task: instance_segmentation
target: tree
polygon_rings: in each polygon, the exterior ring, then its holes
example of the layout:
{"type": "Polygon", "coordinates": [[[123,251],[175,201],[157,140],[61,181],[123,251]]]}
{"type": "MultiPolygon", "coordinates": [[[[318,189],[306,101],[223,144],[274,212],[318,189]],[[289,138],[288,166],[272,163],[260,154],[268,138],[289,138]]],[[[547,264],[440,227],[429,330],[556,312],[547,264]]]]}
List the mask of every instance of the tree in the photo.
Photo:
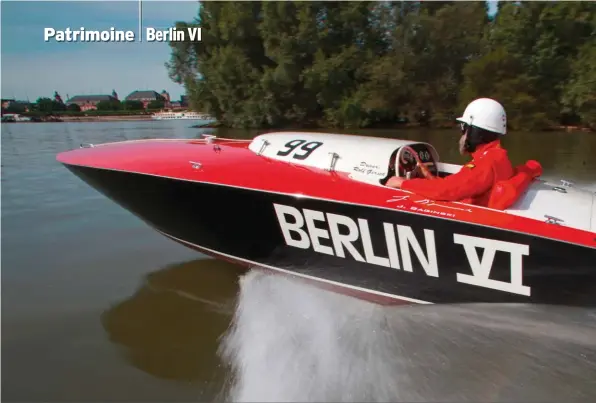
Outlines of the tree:
{"type": "Polygon", "coordinates": [[[111,99],[109,100],[103,100],[98,102],[96,106],[97,110],[104,111],[116,111],[122,109],[122,106],[120,101],[115,99],[111,99]]]}
{"type": "Polygon", "coordinates": [[[51,113],[67,110],[65,105],[54,100],[46,97],[39,97],[36,102],[38,110],[42,112],[51,113]]]}
{"type": "Polygon", "coordinates": [[[147,109],[160,109],[164,107],[165,103],[165,101],[164,100],[160,98],[150,102],[147,107],[147,109]]]}
{"type": "Polygon", "coordinates": [[[26,112],[27,110],[27,105],[24,104],[19,102],[11,102],[11,103],[3,112],[15,114],[21,114],[26,112]]]}
{"type": "Polygon", "coordinates": [[[78,104],[72,103],[68,105],[67,108],[68,111],[76,112],[80,112],[81,110],[80,106],[78,104]]]}
{"type": "Polygon", "coordinates": [[[563,103],[567,108],[566,110],[576,112],[584,123],[596,129],[596,40],[592,39],[590,42],[586,42],[580,49],[577,57],[572,63],[572,72],[564,90],[563,103]]]}
{"type": "Polygon", "coordinates": [[[121,103],[121,105],[123,110],[142,110],[144,109],[144,105],[141,101],[133,100],[127,100],[121,103]]]}
{"type": "Polygon", "coordinates": [[[196,20],[176,23],[178,29],[199,25],[203,29],[202,42],[171,42],[171,59],[166,63],[171,79],[185,86],[191,107],[210,113],[225,125],[233,127],[272,127],[314,124],[344,127],[363,127],[397,121],[401,117],[419,117],[420,123],[450,122],[475,97],[493,97],[505,104],[512,128],[541,128],[558,124],[567,116],[577,116],[586,122],[593,122],[594,44],[596,2],[500,2],[497,15],[489,20],[485,2],[464,3],[451,1],[377,2],[288,2],[203,2],[196,20]]]}
{"type": "Polygon", "coordinates": [[[508,112],[510,122],[514,128],[534,129],[553,125],[560,121],[563,112],[570,111],[569,107],[575,104],[570,94],[567,98],[567,108],[564,104],[564,92],[571,76],[574,76],[572,61],[594,31],[593,18],[596,12],[596,3],[567,3],[526,2],[522,3],[507,3],[501,7],[500,11],[486,35],[488,43],[487,51],[482,58],[470,62],[465,69],[465,83],[460,96],[461,105],[476,96],[492,96],[502,101],[508,112]]]}

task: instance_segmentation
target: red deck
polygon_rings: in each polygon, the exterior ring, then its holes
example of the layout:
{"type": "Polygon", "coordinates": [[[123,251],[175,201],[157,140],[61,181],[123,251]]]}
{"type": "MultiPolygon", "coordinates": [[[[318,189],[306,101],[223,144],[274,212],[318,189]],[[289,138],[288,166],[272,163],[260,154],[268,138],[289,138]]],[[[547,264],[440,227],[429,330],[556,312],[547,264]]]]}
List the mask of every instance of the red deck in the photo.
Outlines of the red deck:
{"type": "Polygon", "coordinates": [[[300,195],[349,203],[365,205],[466,222],[537,235],[542,237],[564,240],[596,249],[596,238],[592,232],[550,224],[485,208],[449,202],[434,202],[401,190],[373,186],[352,180],[344,173],[336,173],[273,160],[260,156],[247,149],[249,142],[219,140],[213,144],[205,144],[205,140],[148,140],[116,143],[88,148],[79,149],[59,154],[58,161],[67,164],[134,172],[193,181],[206,182],[272,192],[300,195]],[[200,169],[193,169],[192,163],[200,163],[200,169]]]}

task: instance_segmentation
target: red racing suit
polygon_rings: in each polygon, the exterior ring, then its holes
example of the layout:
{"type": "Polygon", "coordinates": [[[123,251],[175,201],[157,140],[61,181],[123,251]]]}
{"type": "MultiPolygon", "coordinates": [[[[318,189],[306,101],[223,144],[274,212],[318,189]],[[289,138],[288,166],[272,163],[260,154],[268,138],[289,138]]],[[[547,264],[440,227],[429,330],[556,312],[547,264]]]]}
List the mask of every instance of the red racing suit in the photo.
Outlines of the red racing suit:
{"type": "Polygon", "coordinates": [[[444,178],[424,179],[420,178],[403,181],[400,188],[435,201],[458,201],[476,205],[487,206],[491,190],[497,181],[510,179],[515,172],[507,155],[507,151],[500,146],[501,141],[497,140],[480,146],[472,154],[472,161],[462,167],[460,171],[444,178]]]}

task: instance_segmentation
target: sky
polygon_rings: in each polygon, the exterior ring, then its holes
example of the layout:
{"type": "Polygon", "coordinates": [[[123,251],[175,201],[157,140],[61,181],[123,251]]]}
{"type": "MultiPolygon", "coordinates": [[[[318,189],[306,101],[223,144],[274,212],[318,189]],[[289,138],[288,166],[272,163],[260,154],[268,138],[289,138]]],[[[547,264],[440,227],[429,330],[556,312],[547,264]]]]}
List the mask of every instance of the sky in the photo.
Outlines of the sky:
{"type": "Polygon", "coordinates": [[[497,13],[498,0],[494,0],[492,1],[487,1],[488,6],[489,8],[488,12],[491,16],[497,13]]]}
{"type": "MultiPolygon", "coordinates": [[[[133,30],[138,37],[139,13],[139,4],[138,0],[68,1],[12,1],[2,0],[0,8],[1,20],[1,37],[0,60],[1,97],[34,102],[38,97],[52,97],[55,90],[65,99],[76,95],[109,94],[115,89],[121,99],[135,90],[168,91],[172,100],[179,100],[185,89],[171,80],[164,64],[170,57],[170,48],[166,42],[96,43],[43,41],[44,28],[64,29],[68,26],[75,30],[82,26],[87,30],[107,30],[113,27],[119,30],[133,30]]],[[[142,0],[143,35],[146,27],[166,29],[174,25],[176,21],[192,21],[198,14],[199,2],[195,0],[142,0]]],[[[490,1],[491,13],[496,9],[496,1],[490,1]]]]}
{"type": "MultiPolygon", "coordinates": [[[[97,43],[43,41],[44,28],[51,27],[59,31],[69,27],[76,29],[83,27],[87,30],[109,30],[112,26],[119,30],[133,30],[138,37],[139,16],[138,1],[3,1],[1,3],[1,38],[0,61],[1,97],[34,102],[39,96],[52,97],[55,90],[63,97],[87,94],[110,94],[115,89],[121,100],[134,90],[168,91],[172,100],[179,100],[185,89],[171,80],[164,64],[170,57],[170,46],[165,42],[97,43]]],[[[198,15],[199,1],[159,1],[143,0],[142,7],[143,36],[145,27],[166,29],[174,25],[176,21],[192,21],[198,15]]]]}

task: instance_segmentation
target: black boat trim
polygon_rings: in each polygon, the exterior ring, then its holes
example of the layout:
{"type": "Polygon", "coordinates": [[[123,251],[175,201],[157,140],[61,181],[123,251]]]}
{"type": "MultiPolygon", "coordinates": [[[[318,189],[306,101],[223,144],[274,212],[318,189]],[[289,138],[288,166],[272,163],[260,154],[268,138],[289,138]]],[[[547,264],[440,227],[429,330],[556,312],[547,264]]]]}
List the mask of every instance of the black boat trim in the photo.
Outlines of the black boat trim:
{"type": "Polygon", "coordinates": [[[154,230],[167,237],[178,242],[198,249],[202,249],[216,255],[239,261],[259,267],[277,271],[286,274],[310,280],[321,282],[332,285],[370,294],[373,294],[393,299],[405,301],[418,304],[435,304],[431,302],[398,295],[383,292],[351,285],[322,278],[283,269],[232,255],[224,253],[180,239],[156,228],[152,226],[154,230]]]}
{"type": "MultiPolygon", "coordinates": [[[[246,267],[258,267],[333,289],[341,293],[383,304],[392,301],[412,304],[399,296],[435,303],[509,303],[524,302],[554,305],[596,306],[596,273],[594,266],[596,249],[542,238],[525,233],[515,233],[454,220],[440,221],[423,214],[404,214],[402,209],[381,208],[368,204],[354,204],[255,190],[243,187],[200,182],[201,176],[178,180],[162,176],[66,165],[72,172],[89,185],[145,222],[171,240],[209,256],[229,260],[246,267]]],[[[378,200],[390,197],[390,191],[378,200]]]]}
{"type": "MultiPolygon", "coordinates": [[[[504,232],[520,234],[567,244],[596,250],[596,244],[591,246],[562,239],[549,237],[532,233],[525,232],[473,222],[459,220],[446,217],[436,216],[429,216],[408,211],[409,210],[399,210],[392,208],[369,204],[350,202],[334,199],[315,197],[299,193],[289,193],[252,188],[234,185],[224,184],[218,182],[202,181],[176,177],[109,168],[105,168],[83,165],[63,163],[63,165],[68,166],[116,172],[154,177],[179,181],[210,185],[266,193],[305,199],[316,200],[377,209],[403,213],[417,216],[430,217],[437,219],[480,227],[499,230],[504,232]]],[[[480,206],[472,205],[473,207],[503,213],[502,211],[480,206]]],[[[513,216],[526,219],[534,220],[528,217],[512,215],[513,216]]],[[[586,231],[573,227],[568,227],[578,231],[586,231]]],[[[463,206],[469,206],[464,203],[454,202],[463,206]]],[[[415,195],[413,192],[403,191],[409,194],[415,195]]]]}

